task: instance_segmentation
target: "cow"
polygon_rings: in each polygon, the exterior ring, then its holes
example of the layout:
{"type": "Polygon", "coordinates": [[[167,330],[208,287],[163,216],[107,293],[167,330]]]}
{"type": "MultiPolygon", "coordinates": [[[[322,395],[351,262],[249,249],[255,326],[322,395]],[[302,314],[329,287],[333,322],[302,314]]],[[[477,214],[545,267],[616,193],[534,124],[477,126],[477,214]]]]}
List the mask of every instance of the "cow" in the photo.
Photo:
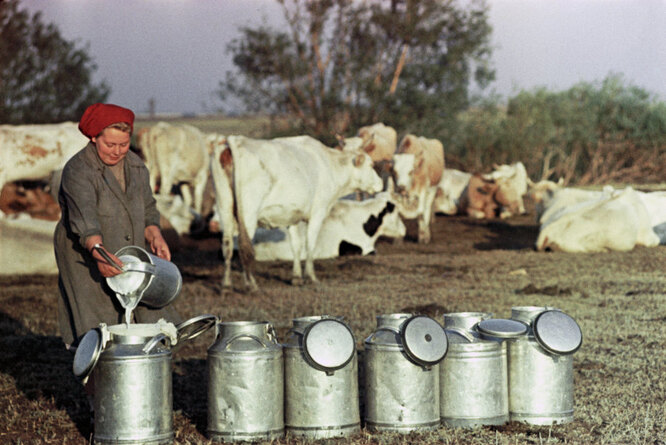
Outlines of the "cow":
{"type": "MultiPolygon", "coordinates": [[[[405,237],[406,229],[391,198],[392,190],[377,193],[374,197],[361,201],[342,199],[338,200],[324,221],[319,234],[314,252],[314,259],[324,259],[337,257],[349,253],[372,254],[375,250],[375,243],[380,237],[395,238],[405,237]]],[[[293,255],[288,242],[288,234],[282,229],[273,229],[262,233],[258,230],[253,241],[257,260],[261,261],[284,260],[293,260],[293,255]]],[[[301,260],[306,258],[305,248],[301,248],[301,260]]],[[[301,231],[305,226],[301,224],[301,231]]]]}
{"type": "Polygon", "coordinates": [[[62,168],[70,157],[86,146],[89,141],[78,129],[77,122],[64,122],[56,124],[22,125],[0,125],[0,145],[2,152],[2,161],[0,165],[0,191],[6,183],[22,180],[46,180],[51,173],[62,168]]]}
{"type": "Polygon", "coordinates": [[[554,251],[577,252],[630,251],[637,245],[652,247],[659,245],[659,238],[652,228],[648,213],[641,199],[633,188],[627,187],[622,190],[603,190],[597,197],[563,208],[542,223],[535,247],[539,251],[550,250],[554,251]]]}
{"type": "Polygon", "coordinates": [[[14,218],[0,218],[0,275],[14,275],[46,274],[53,275],[58,273],[53,246],[53,235],[57,222],[48,220],[31,218],[27,213],[20,213],[14,218]]]}
{"type": "Polygon", "coordinates": [[[500,206],[499,216],[504,219],[512,216],[525,214],[526,210],[524,205],[523,196],[527,193],[529,180],[524,164],[520,161],[513,164],[494,165],[494,170],[485,176],[486,179],[494,180],[498,185],[501,194],[505,203],[500,206]]]}
{"type": "Polygon", "coordinates": [[[646,208],[650,220],[650,224],[653,230],[658,236],[660,239],[660,244],[666,244],[666,192],[662,191],[646,192],[637,191],[638,195],[646,208]]]}
{"type": "Polygon", "coordinates": [[[204,192],[209,176],[209,146],[203,133],[195,127],[187,124],[171,124],[164,122],[159,122],[146,132],[140,132],[137,137],[137,142],[145,159],[146,165],[150,174],[150,185],[154,192],[159,190],[159,194],[165,197],[170,195],[173,186],[180,185],[180,191],[187,206],[193,207],[198,214],[202,214],[204,192]],[[160,183],[158,189],[157,184],[158,178],[160,183]]]}
{"type": "Polygon", "coordinates": [[[30,215],[31,218],[55,221],[60,220],[60,208],[58,202],[46,191],[40,187],[24,187],[19,182],[7,183],[0,193],[0,210],[7,215],[24,213],[30,215]]]}
{"type": "MultiPolygon", "coordinates": [[[[495,165],[493,172],[481,175],[484,180],[497,184],[497,191],[494,196],[496,202],[499,206],[497,212],[501,218],[507,218],[515,214],[526,214],[523,197],[527,192],[530,181],[524,166],[521,162],[509,165],[495,165]]],[[[469,209],[460,207],[460,202],[470,202],[462,198],[467,189],[467,185],[473,174],[453,169],[445,169],[438,187],[434,205],[434,212],[450,215],[463,214],[470,214],[469,209]]],[[[479,213],[472,211],[479,218],[483,218],[479,213]]]]}
{"type": "MultiPolygon", "coordinates": [[[[259,289],[253,274],[254,250],[251,242],[258,226],[266,228],[286,228],[289,234],[293,257],[292,284],[299,284],[303,282],[300,254],[302,241],[298,223],[305,222],[305,244],[306,248],[305,273],[312,282],[317,282],[313,262],[316,243],[322,224],[339,198],[359,189],[371,193],[381,192],[382,181],[373,169],[370,156],[363,152],[347,152],[330,148],[310,136],[285,137],[270,140],[254,139],[242,136],[228,136],[225,146],[217,146],[212,157],[211,168],[216,194],[216,205],[223,228],[233,227],[236,223],[238,230],[238,247],[245,285],[251,290],[259,289]]],[[[224,230],[222,237],[222,252],[224,259],[223,287],[231,287],[231,261],[233,253],[233,230],[224,230]]]]}
{"type": "Polygon", "coordinates": [[[472,175],[467,185],[460,198],[459,207],[469,216],[476,219],[491,219],[496,217],[500,205],[498,201],[499,186],[494,182],[477,173],[472,175]]]}
{"type": "Polygon", "coordinates": [[[465,212],[461,208],[460,200],[469,183],[472,173],[465,172],[455,169],[445,168],[443,172],[441,181],[438,185],[436,195],[433,204],[434,212],[449,215],[454,215],[465,212]]]}
{"type": "Polygon", "coordinates": [[[602,199],[605,193],[613,193],[613,186],[605,186],[602,190],[584,189],[572,187],[564,187],[562,180],[555,182],[548,180],[543,180],[536,183],[531,184],[528,194],[535,203],[536,217],[538,223],[542,224],[546,222],[556,215],[580,203],[587,202],[597,199],[602,199]]]}
{"type": "Polygon", "coordinates": [[[415,210],[411,211],[403,199],[397,201],[400,213],[403,217],[411,219],[416,218],[418,222],[418,243],[429,243],[431,239],[430,223],[433,217],[433,203],[444,169],[444,151],[442,143],[436,139],[429,139],[408,134],[402,140],[393,160],[393,167],[396,178],[396,185],[405,197],[411,201],[417,200],[418,204],[415,210]]]}

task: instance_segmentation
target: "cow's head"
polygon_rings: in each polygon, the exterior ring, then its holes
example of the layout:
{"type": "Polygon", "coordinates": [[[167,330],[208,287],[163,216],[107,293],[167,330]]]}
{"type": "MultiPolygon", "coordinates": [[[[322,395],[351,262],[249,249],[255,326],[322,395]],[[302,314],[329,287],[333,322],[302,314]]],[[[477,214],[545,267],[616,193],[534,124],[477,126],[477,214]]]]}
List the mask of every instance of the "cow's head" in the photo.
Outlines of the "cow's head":
{"type": "Polygon", "coordinates": [[[352,163],[353,169],[353,179],[354,187],[358,190],[374,194],[383,190],[383,183],[381,179],[375,171],[373,167],[373,163],[369,155],[363,152],[358,152],[353,155],[352,163]]]}

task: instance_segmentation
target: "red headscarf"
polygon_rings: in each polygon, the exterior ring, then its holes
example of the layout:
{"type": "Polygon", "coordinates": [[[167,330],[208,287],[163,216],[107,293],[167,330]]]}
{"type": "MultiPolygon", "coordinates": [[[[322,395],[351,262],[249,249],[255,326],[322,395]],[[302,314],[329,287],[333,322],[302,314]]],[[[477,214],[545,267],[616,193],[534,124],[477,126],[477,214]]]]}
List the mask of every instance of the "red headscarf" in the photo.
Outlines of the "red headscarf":
{"type": "Polygon", "coordinates": [[[88,107],[83,114],[80,120],[78,128],[84,135],[90,139],[99,135],[107,127],[115,123],[124,122],[130,125],[133,130],[134,114],[131,110],[116,105],[110,104],[97,103],[88,107]]]}

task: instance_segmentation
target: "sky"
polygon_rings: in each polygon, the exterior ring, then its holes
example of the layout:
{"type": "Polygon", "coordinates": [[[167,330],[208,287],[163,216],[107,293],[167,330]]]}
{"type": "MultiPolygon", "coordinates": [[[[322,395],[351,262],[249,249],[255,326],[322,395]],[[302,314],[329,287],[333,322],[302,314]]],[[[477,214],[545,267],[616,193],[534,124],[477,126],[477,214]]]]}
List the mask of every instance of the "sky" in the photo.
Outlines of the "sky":
{"type": "MultiPolygon", "coordinates": [[[[215,93],[226,71],[234,69],[226,45],[238,35],[238,27],[259,25],[263,22],[278,27],[282,17],[277,0],[20,0],[19,8],[42,13],[42,22],[56,24],[65,40],[77,42],[77,47],[86,47],[97,68],[93,78],[96,83],[104,80],[112,89],[107,101],[128,107],[140,114],[149,111],[149,100],[154,99],[157,113],[211,113],[222,105],[215,93]]],[[[566,90],[578,82],[600,82],[610,74],[621,74],[626,83],[640,87],[666,101],[666,0],[488,0],[496,81],[485,91],[507,98],[522,90],[544,87],[554,91],[566,90]]]]}

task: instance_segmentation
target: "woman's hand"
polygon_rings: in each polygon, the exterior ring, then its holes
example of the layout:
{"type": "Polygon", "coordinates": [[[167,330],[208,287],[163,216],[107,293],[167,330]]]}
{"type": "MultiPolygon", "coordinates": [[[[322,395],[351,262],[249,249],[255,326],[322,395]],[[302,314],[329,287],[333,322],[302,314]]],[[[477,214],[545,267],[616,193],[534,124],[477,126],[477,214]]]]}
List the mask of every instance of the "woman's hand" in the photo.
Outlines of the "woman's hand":
{"type": "MultiPolygon", "coordinates": [[[[123,272],[109,263],[99,251],[95,248],[91,249],[91,253],[96,262],[98,269],[103,277],[107,278],[115,276],[123,272]]],[[[100,248],[104,250],[108,256],[118,267],[122,267],[123,263],[114,255],[107,251],[104,247],[100,245],[100,248]]]]}
{"type": "Polygon", "coordinates": [[[145,237],[148,242],[153,253],[159,257],[168,261],[172,260],[171,259],[171,254],[168,246],[160,231],[159,227],[155,226],[148,226],[145,230],[145,237]]]}

